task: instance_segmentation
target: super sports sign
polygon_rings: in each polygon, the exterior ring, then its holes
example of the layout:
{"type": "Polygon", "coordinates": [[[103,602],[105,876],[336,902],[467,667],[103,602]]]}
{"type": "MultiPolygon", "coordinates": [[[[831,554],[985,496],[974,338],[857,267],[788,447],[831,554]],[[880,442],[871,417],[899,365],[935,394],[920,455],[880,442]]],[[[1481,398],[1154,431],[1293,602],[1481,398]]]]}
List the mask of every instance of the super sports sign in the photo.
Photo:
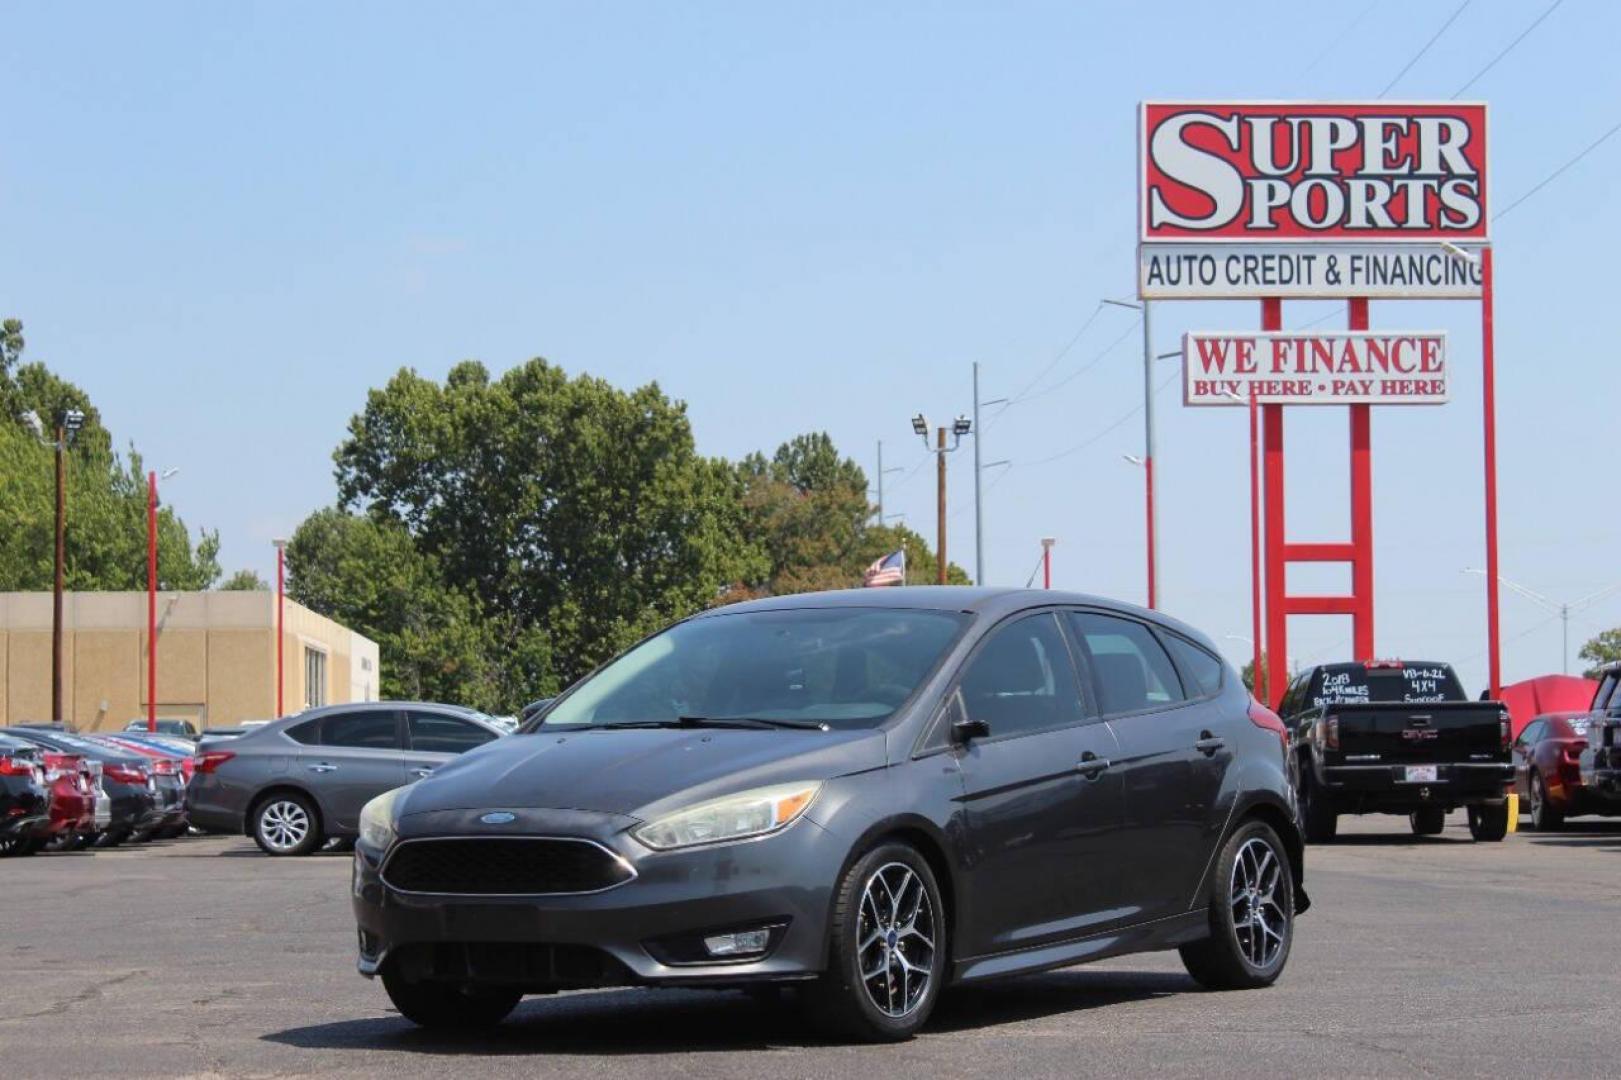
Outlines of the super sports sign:
{"type": "Polygon", "coordinates": [[[1488,242],[1487,135],[1484,104],[1149,103],[1141,106],[1139,210],[1142,296],[1153,298],[1300,296],[1465,297],[1479,295],[1478,269],[1446,249],[1488,242]]]}

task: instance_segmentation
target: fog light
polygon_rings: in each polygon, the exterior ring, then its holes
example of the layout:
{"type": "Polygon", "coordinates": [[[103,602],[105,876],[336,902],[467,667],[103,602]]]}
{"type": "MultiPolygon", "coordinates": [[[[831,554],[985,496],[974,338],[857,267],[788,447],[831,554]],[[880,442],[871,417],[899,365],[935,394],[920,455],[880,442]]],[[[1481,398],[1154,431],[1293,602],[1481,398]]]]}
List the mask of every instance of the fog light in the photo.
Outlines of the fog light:
{"type": "Polygon", "coordinates": [[[728,933],[705,937],[702,942],[711,957],[735,957],[764,952],[768,945],[770,937],[770,929],[759,929],[740,932],[728,933]]]}

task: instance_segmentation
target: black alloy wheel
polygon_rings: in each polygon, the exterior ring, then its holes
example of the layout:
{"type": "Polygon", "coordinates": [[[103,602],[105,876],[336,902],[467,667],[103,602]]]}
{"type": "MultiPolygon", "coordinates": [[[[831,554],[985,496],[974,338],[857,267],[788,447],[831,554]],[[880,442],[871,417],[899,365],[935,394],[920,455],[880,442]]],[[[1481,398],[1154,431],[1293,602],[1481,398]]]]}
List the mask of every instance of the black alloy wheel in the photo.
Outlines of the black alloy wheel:
{"type": "Polygon", "coordinates": [[[1254,989],[1272,985],[1282,972],[1290,952],[1294,917],[1293,872],[1283,845],[1269,825],[1253,819],[1241,825],[1224,845],[1216,866],[1209,909],[1210,936],[1179,949],[1187,972],[1201,985],[1211,990],[1254,989]]]}
{"type": "Polygon", "coordinates": [[[927,860],[911,845],[890,841],[866,853],[848,868],[837,887],[832,915],[829,968],[809,990],[812,1006],[826,1025],[837,1033],[864,1041],[899,1041],[912,1037],[929,1018],[947,974],[947,916],[935,876],[927,860]]]}
{"type": "Polygon", "coordinates": [[[1538,772],[1532,771],[1530,775],[1530,811],[1533,828],[1539,832],[1550,832],[1559,830],[1564,825],[1564,814],[1550,803],[1544,781],[1538,772]]]}

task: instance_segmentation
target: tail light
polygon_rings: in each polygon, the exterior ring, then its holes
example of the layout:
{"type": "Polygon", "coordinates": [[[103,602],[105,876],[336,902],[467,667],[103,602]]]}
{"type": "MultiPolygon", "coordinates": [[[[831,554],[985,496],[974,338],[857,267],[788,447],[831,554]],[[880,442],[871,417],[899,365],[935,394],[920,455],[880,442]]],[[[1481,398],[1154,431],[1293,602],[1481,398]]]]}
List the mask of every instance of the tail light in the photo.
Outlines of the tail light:
{"type": "Polygon", "coordinates": [[[32,776],[37,779],[41,777],[41,773],[33,762],[23,758],[0,756],[0,776],[32,776]]]}
{"type": "Polygon", "coordinates": [[[1276,713],[1252,698],[1247,709],[1248,717],[1255,726],[1274,732],[1279,738],[1286,750],[1289,742],[1289,731],[1276,713]]]}
{"type": "Polygon", "coordinates": [[[1579,762],[1581,751],[1587,746],[1586,739],[1579,739],[1565,745],[1562,749],[1562,757],[1567,764],[1575,764],[1579,762]]]}
{"type": "Polygon", "coordinates": [[[213,750],[215,751],[206,751],[195,756],[193,760],[195,772],[202,774],[212,774],[218,767],[236,756],[234,752],[213,750]]]}
{"type": "Polygon", "coordinates": [[[170,759],[158,759],[153,762],[153,774],[159,776],[173,776],[176,771],[176,762],[170,759]]]}
{"type": "Polygon", "coordinates": [[[103,770],[104,777],[121,783],[132,784],[146,784],[149,775],[143,767],[118,763],[105,763],[103,770]]]}
{"type": "Polygon", "coordinates": [[[1508,710],[1500,710],[1499,718],[1500,740],[1500,748],[1505,749],[1509,748],[1512,742],[1511,717],[1508,710]]]}
{"type": "Polygon", "coordinates": [[[1400,670],[1404,668],[1404,661],[1397,659],[1377,659],[1366,661],[1363,665],[1365,670],[1400,670]]]}
{"type": "Polygon", "coordinates": [[[1340,750],[1339,718],[1333,715],[1329,715],[1320,719],[1317,723],[1319,744],[1325,749],[1334,750],[1340,750]]]}

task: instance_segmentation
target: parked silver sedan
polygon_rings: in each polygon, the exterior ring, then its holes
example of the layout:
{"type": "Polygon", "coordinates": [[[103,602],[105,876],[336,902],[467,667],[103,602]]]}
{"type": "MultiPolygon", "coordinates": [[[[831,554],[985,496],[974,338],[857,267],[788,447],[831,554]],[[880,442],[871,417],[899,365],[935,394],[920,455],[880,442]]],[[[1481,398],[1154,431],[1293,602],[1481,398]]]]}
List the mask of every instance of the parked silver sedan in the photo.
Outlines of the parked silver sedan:
{"type": "Polygon", "coordinates": [[[246,833],[269,855],[305,855],[317,849],[328,839],[352,839],[357,833],[360,810],[372,797],[427,776],[435,767],[466,751],[502,736],[505,732],[485,714],[453,705],[406,702],[371,702],[317,708],[255,728],[235,738],[215,741],[206,737],[199,743],[186,799],[192,825],[209,831],[246,833]]]}

